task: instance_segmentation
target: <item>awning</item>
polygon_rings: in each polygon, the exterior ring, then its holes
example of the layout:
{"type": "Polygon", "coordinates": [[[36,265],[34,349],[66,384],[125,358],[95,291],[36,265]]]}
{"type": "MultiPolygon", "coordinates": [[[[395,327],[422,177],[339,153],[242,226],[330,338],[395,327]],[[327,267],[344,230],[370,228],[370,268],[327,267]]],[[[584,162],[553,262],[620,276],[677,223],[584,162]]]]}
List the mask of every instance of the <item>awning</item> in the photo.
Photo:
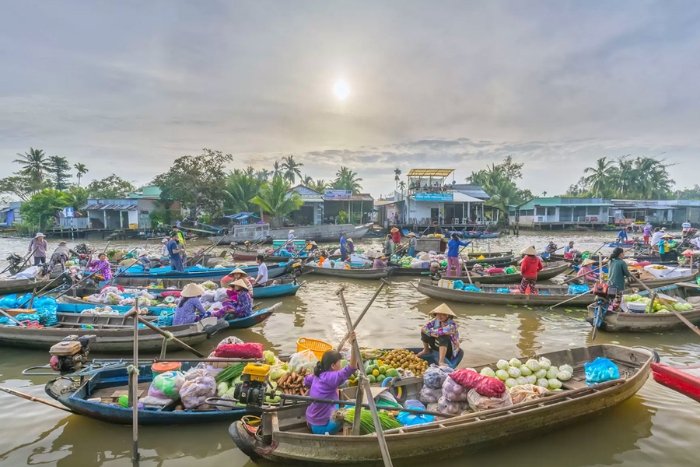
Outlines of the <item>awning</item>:
{"type": "Polygon", "coordinates": [[[453,192],[453,202],[464,203],[468,202],[471,203],[482,203],[485,201],[465,194],[460,192],[453,192]]]}
{"type": "Polygon", "coordinates": [[[446,177],[450,175],[455,169],[411,169],[408,174],[409,177],[446,177]]]}
{"type": "Polygon", "coordinates": [[[82,207],[81,210],[93,211],[98,210],[107,210],[130,211],[138,211],[138,206],[134,204],[102,204],[96,203],[94,204],[88,204],[82,207]]]}

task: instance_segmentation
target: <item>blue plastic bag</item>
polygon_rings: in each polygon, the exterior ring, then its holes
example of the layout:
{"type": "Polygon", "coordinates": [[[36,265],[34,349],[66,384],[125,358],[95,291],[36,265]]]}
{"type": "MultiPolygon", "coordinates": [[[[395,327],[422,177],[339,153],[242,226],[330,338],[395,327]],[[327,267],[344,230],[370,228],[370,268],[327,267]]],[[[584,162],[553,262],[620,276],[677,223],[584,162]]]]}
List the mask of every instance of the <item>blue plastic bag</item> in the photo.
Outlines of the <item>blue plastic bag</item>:
{"type": "MultiPolygon", "coordinates": [[[[405,426],[417,425],[422,424],[433,422],[435,418],[433,415],[423,414],[415,414],[404,412],[399,412],[396,418],[397,421],[405,426]]],[[[419,410],[426,410],[425,406],[419,401],[415,400],[410,400],[405,403],[406,408],[414,409],[419,410]]]]}
{"type": "Polygon", "coordinates": [[[585,284],[581,285],[577,284],[570,284],[568,290],[568,294],[575,295],[583,294],[584,293],[588,291],[589,291],[589,287],[585,284]]]}
{"type": "Polygon", "coordinates": [[[454,289],[463,290],[465,285],[463,281],[461,280],[454,280],[453,283],[454,289]]]}
{"type": "Polygon", "coordinates": [[[496,289],[496,293],[503,294],[508,294],[510,293],[510,289],[505,287],[503,288],[498,288],[496,289]]]}
{"type": "Polygon", "coordinates": [[[584,364],[584,368],[585,372],[587,385],[592,385],[620,378],[619,368],[610,360],[602,357],[598,357],[592,362],[588,362],[584,364]]]}
{"type": "Polygon", "coordinates": [[[157,323],[159,327],[169,326],[173,326],[174,309],[164,309],[160,314],[158,318],[157,323]]]}
{"type": "Polygon", "coordinates": [[[481,292],[481,289],[477,287],[472,284],[467,285],[469,286],[465,286],[463,290],[470,292],[481,292]]]}
{"type": "Polygon", "coordinates": [[[0,298],[0,308],[16,308],[17,304],[17,295],[15,294],[11,294],[0,298]]]}

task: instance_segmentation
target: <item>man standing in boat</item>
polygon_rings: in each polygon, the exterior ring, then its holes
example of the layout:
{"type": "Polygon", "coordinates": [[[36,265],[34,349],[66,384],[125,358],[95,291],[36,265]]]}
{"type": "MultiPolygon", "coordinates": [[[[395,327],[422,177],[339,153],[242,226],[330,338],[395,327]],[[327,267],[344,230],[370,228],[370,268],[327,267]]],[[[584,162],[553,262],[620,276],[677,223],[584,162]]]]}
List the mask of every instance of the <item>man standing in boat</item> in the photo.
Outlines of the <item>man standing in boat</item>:
{"type": "Polygon", "coordinates": [[[341,261],[346,261],[348,256],[348,252],[347,241],[345,236],[345,232],[341,233],[340,242],[340,247],[341,261]]]}
{"type": "Polygon", "coordinates": [[[48,244],[44,237],[43,233],[39,232],[31,241],[29,245],[28,252],[33,253],[34,263],[35,266],[46,263],[46,259],[48,244]]]}
{"type": "Polygon", "coordinates": [[[181,255],[182,251],[180,245],[176,240],[177,237],[174,235],[169,241],[167,245],[167,249],[169,254],[171,267],[173,271],[174,270],[179,272],[184,273],[184,268],[183,259],[181,255]]]}

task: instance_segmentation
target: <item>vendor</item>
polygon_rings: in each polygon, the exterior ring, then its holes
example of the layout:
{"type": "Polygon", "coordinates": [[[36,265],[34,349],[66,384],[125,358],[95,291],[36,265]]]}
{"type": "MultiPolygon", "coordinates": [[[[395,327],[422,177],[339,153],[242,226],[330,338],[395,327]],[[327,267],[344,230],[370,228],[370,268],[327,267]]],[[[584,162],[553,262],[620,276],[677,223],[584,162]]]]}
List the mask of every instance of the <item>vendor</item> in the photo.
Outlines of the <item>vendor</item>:
{"type": "Polygon", "coordinates": [[[234,302],[233,309],[230,313],[232,314],[234,318],[244,318],[253,314],[253,302],[248,281],[240,279],[228,284],[228,287],[233,290],[227,292],[228,297],[234,302]]]}
{"type": "Polygon", "coordinates": [[[256,262],[258,266],[258,273],[256,278],[253,282],[253,286],[264,286],[268,281],[268,270],[267,266],[264,262],[264,256],[259,254],[256,258],[256,262]]]}
{"type": "Polygon", "coordinates": [[[608,284],[617,288],[617,293],[613,301],[613,310],[618,310],[622,297],[623,292],[626,286],[625,279],[631,277],[627,264],[624,260],[625,256],[624,250],[620,247],[616,247],[613,251],[610,257],[610,262],[608,267],[609,273],[608,284]]]}
{"type": "Polygon", "coordinates": [[[111,266],[109,262],[105,253],[100,253],[98,256],[98,260],[91,261],[88,265],[90,273],[94,273],[97,280],[104,281],[112,281],[112,275],[111,266]]]}
{"type": "Polygon", "coordinates": [[[528,293],[528,288],[530,294],[536,294],[537,292],[536,284],[537,280],[538,272],[543,269],[542,261],[536,255],[536,251],[533,245],[520,252],[521,254],[526,255],[523,259],[521,265],[521,271],[522,279],[520,285],[520,293],[523,294],[528,293]]]}
{"type": "Polygon", "coordinates": [[[627,229],[626,228],[622,228],[618,234],[617,239],[618,243],[625,243],[628,239],[627,229]]]}
{"type": "Polygon", "coordinates": [[[170,237],[166,235],[161,241],[162,245],[161,250],[161,261],[165,260],[166,258],[169,262],[169,258],[168,243],[170,241],[170,237]]]}
{"type": "Polygon", "coordinates": [[[408,256],[411,257],[416,257],[417,239],[416,234],[412,232],[411,231],[408,235],[409,241],[409,247],[408,256]]]}
{"type": "Polygon", "coordinates": [[[577,275],[578,278],[582,278],[586,281],[590,281],[594,282],[598,280],[598,273],[595,272],[592,267],[595,263],[592,259],[586,258],[582,263],[577,275]]]}
{"type": "Polygon", "coordinates": [[[421,332],[421,339],[424,349],[416,355],[420,356],[429,354],[437,350],[439,354],[438,363],[439,366],[447,366],[444,359],[447,357],[451,359],[457,357],[459,350],[459,336],[458,327],[453,318],[457,317],[447,305],[443,303],[430,312],[430,316],[435,318],[422,327],[421,332]]]}
{"type": "Polygon", "coordinates": [[[387,262],[383,261],[385,260],[385,256],[379,256],[374,260],[373,265],[373,269],[385,269],[387,266],[387,262]]]}
{"type": "Polygon", "coordinates": [[[222,287],[227,287],[229,283],[235,282],[237,280],[246,280],[249,284],[249,288],[253,286],[253,280],[246,272],[241,269],[237,267],[236,269],[235,269],[222,279],[220,283],[222,287]]]}
{"type": "Polygon", "coordinates": [[[44,234],[39,232],[35,236],[30,242],[28,252],[32,253],[34,261],[35,266],[46,263],[46,256],[48,247],[48,243],[45,239],[44,234]]]}
{"type": "MultiPolygon", "coordinates": [[[[341,369],[342,354],[335,350],[329,350],[324,353],[314,369],[314,373],[305,377],[304,385],[309,388],[309,398],[339,400],[338,388],[348,380],[357,370],[357,354],[352,350],[349,365],[341,369]]],[[[312,433],[319,435],[332,435],[338,433],[343,424],[330,419],[336,406],[328,404],[312,402],[306,410],[306,419],[312,433]]],[[[351,332],[347,343],[352,344],[355,339],[355,333],[351,332]]]]}
{"type": "Polygon", "coordinates": [[[339,243],[339,247],[340,251],[341,259],[343,262],[347,260],[348,253],[347,242],[346,237],[344,231],[341,235],[339,243]]]}
{"type": "Polygon", "coordinates": [[[307,240],[306,243],[305,248],[308,254],[309,253],[314,252],[318,250],[318,247],[315,241],[311,240],[307,240]]]}
{"type": "Polygon", "coordinates": [[[184,251],[178,242],[176,236],[172,236],[167,245],[167,249],[169,254],[171,269],[180,273],[184,273],[183,257],[181,256],[184,252],[184,251]]]}
{"type": "Polygon", "coordinates": [[[570,260],[574,259],[574,258],[577,253],[577,252],[574,248],[574,241],[570,241],[567,246],[564,247],[564,259],[568,259],[570,260]]]}
{"type": "Polygon", "coordinates": [[[550,255],[554,253],[558,248],[554,242],[552,241],[551,240],[545,248],[544,251],[545,254],[550,255]]]}
{"type": "Polygon", "coordinates": [[[423,232],[423,235],[428,234],[441,235],[443,234],[443,230],[439,226],[437,221],[434,221],[431,227],[426,228],[423,232]]]}
{"type": "Polygon", "coordinates": [[[391,228],[391,235],[392,241],[394,244],[394,250],[395,252],[401,240],[401,234],[400,230],[396,227],[391,228]]]}
{"type": "Polygon", "coordinates": [[[451,238],[448,243],[447,260],[447,270],[446,275],[451,276],[460,277],[461,275],[460,253],[459,246],[466,247],[472,242],[466,241],[461,241],[458,233],[452,233],[451,238]],[[454,275],[452,272],[454,267],[454,275]]]}
{"type": "Polygon", "coordinates": [[[67,243],[65,241],[61,241],[58,246],[54,251],[51,257],[48,267],[46,271],[51,274],[55,266],[60,264],[62,273],[65,270],[66,262],[69,258],[71,254],[75,254],[77,257],[77,253],[76,253],[67,247],[67,243]]]}
{"type": "Polygon", "coordinates": [[[150,271],[150,265],[151,261],[147,250],[143,249],[141,249],[138,253],[138,260],[141,264],[145,273],[149,273],[150,271]]]}
{"type": "Polygon", "coordinates": [[[676,261],[678,257],[677,250],[676,252],[677,243],[673,241],[674,237],[669,234],[664,234],[658,244],[659,248],[659,253],[661,257],[662,262],[667,262],[676,261]]]}
{"type": "Polygon", "coordinates": [[[393,253],[394,244],[392,240],[392,235],[388,234],[384,243],[384,245],[383,252],[385,256],[390,257],[393,253]]]}
{"type": "Polygon", "coordinates": [[[346,242],[348,251],[348,254],[352,255],[355,253],[355,249],[354,242],[352,238],[347,238],[346,242]]]}
{"type": "Polygon", "coordinates": [[[181,292],[181,298],[176,308],[173,318],[173,325],[184,325],[194,323],[197,321],[197,314],[198,310],[203,316],[206,312],[199,298],[205,291],[203,287],[198,284],[192,283],[188,283],[181,292]]]}

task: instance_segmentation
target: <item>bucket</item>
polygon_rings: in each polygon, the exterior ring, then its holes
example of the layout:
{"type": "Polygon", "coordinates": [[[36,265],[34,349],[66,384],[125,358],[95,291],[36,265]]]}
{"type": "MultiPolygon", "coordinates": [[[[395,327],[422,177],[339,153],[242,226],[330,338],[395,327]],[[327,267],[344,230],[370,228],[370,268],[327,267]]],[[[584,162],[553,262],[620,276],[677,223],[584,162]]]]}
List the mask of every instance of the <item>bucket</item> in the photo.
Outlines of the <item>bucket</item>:
{"type": "Polygon", "coordinates": [[[154,378],[158,375],[164,373],[172,371],[179,371],[181,368],[181,362],[158,362],[151,365],[151,370],[154,378]]]}
{"type": "Polygon", "coordinates": [[[304,350],[308,350],[312,351],[317,358],[321,360],[325,352],[334,349],[332,345],[326,342],[320,340],[305,338],[300,338],[297,342],[297,352],[300,352],[304,350]]]}

